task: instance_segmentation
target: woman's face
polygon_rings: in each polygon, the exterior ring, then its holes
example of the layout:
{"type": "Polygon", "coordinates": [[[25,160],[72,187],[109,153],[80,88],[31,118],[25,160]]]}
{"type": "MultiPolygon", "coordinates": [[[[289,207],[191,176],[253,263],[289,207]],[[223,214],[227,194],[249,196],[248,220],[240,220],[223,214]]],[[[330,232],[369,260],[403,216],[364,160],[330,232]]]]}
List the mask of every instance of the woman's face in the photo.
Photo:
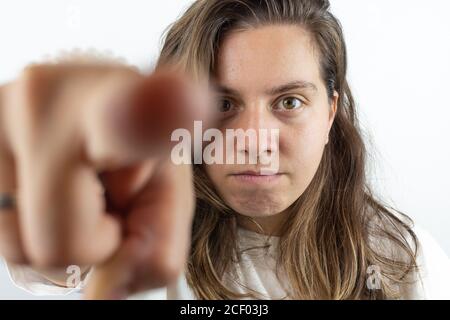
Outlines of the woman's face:
{"type": "MultiPolygon", "coordinates": [[[[298,26],[278,26],[272,25],[231,33],[223,40],[217,59],[215,79],[219,97],[218,107],[221,114],[220,130],[225,134],[225,129],[254,129],[257,133],[261,129],[279,129],[279,141],[269,133],[266,138],[267,147],[257,150],[256,155],[270,157],[278,156],[279,162],[278,172],[262,173],[263,166],[258,159],[257,164],[214,164],[206,166],[206,172],[220,195],[227,204],[241,215],[254,218],[262,224],[283,212],[299,198],[311,182],[319,166],[336,110],[337,100],[337,92],[331,104],[327,94],[326,87],[320,76],[318,57],[315,54],[308,33],[298,26]]],[[[225,143],[232,144],[235,154],[249,155],[251,146],[249,139],[242,146],[230,140],[225,143]]],[[[259,140],[253,145],[259,145],[259,140]]]]}

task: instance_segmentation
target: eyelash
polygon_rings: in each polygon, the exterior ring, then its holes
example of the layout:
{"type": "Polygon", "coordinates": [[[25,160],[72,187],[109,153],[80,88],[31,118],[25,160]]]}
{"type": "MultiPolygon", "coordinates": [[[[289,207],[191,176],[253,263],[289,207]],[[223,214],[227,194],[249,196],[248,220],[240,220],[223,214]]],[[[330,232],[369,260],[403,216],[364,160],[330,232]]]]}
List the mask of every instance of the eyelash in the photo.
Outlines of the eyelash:
{"type": "MultiPolygon", "coordinates": [[[[279,111],[279,110],[289,112],[294,112],[292,111],[303,109],[306,103],[304,100],[298,97],[294,96],[285,96],[276,100],[275,106],[283,102],[284,100],[289,99],[295,99],[299,101],[300,101],[301,105],[300,107],[294,109],[290,109],[276,108],[272,107],[272,110],[279,111]]],[[[225,114],[236,108],[234,105],[233,99],[227,98],[221,98],[219,101],[219,106],[225,102],[227,102],[231,104],[231,110],[229,111],[223,112],[219,111],[219,113],[225,114]]]]}

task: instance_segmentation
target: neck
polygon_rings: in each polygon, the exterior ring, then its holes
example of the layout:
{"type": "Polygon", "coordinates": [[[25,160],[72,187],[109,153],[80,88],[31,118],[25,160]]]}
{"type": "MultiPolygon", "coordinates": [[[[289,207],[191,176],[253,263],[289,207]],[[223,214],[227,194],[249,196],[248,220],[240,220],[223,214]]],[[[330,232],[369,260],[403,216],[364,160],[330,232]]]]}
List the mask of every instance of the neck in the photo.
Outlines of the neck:
{"type": "Polygon", "coordinates": [[[266,235],[273,236],[281,237],[281,229],[288,216],[288,211],[286,210],[277,214],[265,217],[250,217],[239,214],[237,216],[237,224],[241,227],[247,230],[266,235]]]}

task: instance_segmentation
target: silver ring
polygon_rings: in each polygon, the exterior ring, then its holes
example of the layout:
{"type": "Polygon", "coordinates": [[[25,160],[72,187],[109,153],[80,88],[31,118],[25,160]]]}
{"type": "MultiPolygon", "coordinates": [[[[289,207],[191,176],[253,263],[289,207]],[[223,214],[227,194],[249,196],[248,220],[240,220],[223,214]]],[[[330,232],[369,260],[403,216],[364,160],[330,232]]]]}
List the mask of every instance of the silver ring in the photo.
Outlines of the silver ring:
{"type": "Polygon", "coordinates": [[[14,195],[10,193],[4,193],[0,192],[0,210],[10,210],[15,209],[16,205],[16,200],[14,195]]]}

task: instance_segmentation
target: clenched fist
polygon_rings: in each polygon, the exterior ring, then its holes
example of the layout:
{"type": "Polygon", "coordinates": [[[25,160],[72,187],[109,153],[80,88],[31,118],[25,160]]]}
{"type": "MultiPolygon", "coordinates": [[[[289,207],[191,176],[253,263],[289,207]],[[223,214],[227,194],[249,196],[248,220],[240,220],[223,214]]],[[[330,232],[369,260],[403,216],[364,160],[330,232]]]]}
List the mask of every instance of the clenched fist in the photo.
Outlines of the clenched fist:
{"type": "Polygon", "coordinates": [[[193,192],[191,167],[187,165],[175,166],[170,159],[170,133],[177,128],[192,128],[194,120],[209,120],[210,94],[206,86],[191,80],[187,75],[169,68],[145,77],[129,67],[105,64],[66,64],[56,65],[37,65],[26,68],[18,78],[0,89],[0,193],[3,202],[0,211],[0,254],[9,262],[29,265],[41,271],[71,265],[96,267],[86,290],[86,298],[123,298],[132,293],[165,285],[174,280],[183,270],[188,251],[195,198],[193,192]]]}

